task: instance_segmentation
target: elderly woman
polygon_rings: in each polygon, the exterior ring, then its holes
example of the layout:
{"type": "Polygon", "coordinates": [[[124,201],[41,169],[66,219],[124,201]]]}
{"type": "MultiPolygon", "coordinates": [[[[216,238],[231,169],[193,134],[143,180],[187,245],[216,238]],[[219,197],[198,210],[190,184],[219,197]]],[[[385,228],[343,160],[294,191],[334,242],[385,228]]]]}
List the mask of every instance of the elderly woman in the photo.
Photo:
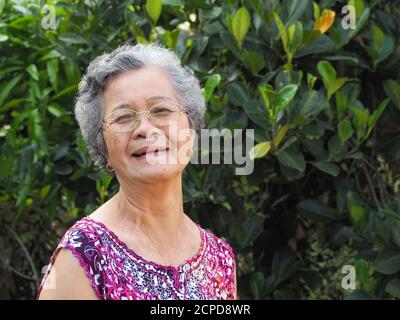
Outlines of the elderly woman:
{"type": "Polygon", "coordinates": [[[37,299],[193,299],[236,299],[236,267],[234,253],[229,244],[190,219],[183,209],[182,173],[190,159],[196,133],[204,126],[203,120],[205,105],[198,81],[190,69],[181,66],[178,58],[174,53],[159,45],[153,44],[146,45],[138,44],[134,46],[125,45],[92,61],[80,84],[75,109],[76,118],[92,159],[98,165],[117,178],[120,188],[115,195],[91,214],[78,220],[64,235],[54,251],[38,292],[37,299]]]}

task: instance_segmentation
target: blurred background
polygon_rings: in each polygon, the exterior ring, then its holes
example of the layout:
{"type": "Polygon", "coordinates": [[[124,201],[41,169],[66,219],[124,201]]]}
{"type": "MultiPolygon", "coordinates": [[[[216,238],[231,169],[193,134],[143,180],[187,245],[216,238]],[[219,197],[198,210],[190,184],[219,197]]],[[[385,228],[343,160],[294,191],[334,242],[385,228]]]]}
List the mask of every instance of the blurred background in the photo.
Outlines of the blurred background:
{"type": "Polygon", "coordinates": [[[395,299],[400,297],[400,1],[358,0],[343,1],[335,0],[251,0],[247,1],[181,0],[115,1],[110,0],[56,1],[0,0],[0,299],[33,299],[50,256],[64,232],[78,219],[90,213],[117,191],[118,182],[92,165],[74,118],[73,108],[77,85],[89,62],[95,57],[124,43],[147,43],[156,41],[173,50],[184,64],[193,69],[200,80],[207,103],[206,128],[255,129],[256,144],[249,154],[255,159],[254,173],[242,176],[235,175],[234,165],[189,164],[184,177],[185,212],[196,221],[230,243],[236,255],[239,299],[395,299]]]}

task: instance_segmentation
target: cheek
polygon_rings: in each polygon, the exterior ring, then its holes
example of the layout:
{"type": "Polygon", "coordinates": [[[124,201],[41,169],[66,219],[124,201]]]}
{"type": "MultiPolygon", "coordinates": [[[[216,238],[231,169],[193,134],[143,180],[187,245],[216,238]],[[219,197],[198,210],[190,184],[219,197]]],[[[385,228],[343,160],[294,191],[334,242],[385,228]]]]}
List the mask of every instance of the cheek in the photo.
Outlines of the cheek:
{"type": "Polygon", "coordinates": [[[126,153],[127,139],[122,135],[106,135],[104,138],[107,146],[108,154],[110,158],[111,162],[116,163],[123,159],[126,153]]]}
{"type": "Polygon", "coordinates": [[[183,165],[185,165],[189,162],[192,152],[194,139],[192,138],[194,137],[192,133],[188,127],[185,127],[178,132],[178,136],[176,137],[177,141],[178,150],[177,154],[179,163],[183,165]]]}

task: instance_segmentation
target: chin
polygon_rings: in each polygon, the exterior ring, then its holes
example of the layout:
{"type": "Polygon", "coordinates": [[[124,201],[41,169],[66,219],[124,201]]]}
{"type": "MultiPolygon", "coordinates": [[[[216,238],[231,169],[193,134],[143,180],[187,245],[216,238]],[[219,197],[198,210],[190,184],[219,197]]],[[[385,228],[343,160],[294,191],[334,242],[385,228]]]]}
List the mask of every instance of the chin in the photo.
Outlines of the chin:
{"type": "Polygon", "coordinates": [[[141,166],[140,168],[136,168],[135,172],[135,176],[140,175],[140,178],[147,181],[155,181],[165,180],[173,178],[182,173],[183,169],[179,166],[175,165],[156,164],[158,165],[153,165],[141,166]]]}

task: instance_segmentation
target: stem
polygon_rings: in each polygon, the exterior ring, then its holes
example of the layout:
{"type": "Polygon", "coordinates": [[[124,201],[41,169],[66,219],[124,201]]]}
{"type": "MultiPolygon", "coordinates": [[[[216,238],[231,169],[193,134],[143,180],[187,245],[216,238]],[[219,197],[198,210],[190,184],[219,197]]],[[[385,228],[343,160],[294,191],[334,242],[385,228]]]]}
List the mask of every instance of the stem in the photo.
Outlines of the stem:
{"type": "Polygon", "coordinates": [[[365,164],[362,164],[362,168],[364,172],[367,179],[368,183],[369,186],[375,203],[378,209],[381,210],[382,208],[380,203],[375,192],[371,177],[370,176],[367,169],[366,170],[365,164]]]}
{"type": "Polygon", "coordinates": [[[37,271],[35,267],[32,259],[28,251],[22,241],[16,233],[16,232],[7,226],[6,227],[12,234],[16,239],[18,243],[21,247],[28,261],[31,268],[31,270],[33,274],[33,278],[37,286],[39,285],[39,279],[37,271]]]}
{"type": "Polygon", "coordinates": [[[19,276],[25,279],[32,281],[37,281],[33,277],[26,275],[21,272],[17,270],[8,263],[7,259],[0,255],[0,260],[5,267],[5,268],[19,276]]]}

